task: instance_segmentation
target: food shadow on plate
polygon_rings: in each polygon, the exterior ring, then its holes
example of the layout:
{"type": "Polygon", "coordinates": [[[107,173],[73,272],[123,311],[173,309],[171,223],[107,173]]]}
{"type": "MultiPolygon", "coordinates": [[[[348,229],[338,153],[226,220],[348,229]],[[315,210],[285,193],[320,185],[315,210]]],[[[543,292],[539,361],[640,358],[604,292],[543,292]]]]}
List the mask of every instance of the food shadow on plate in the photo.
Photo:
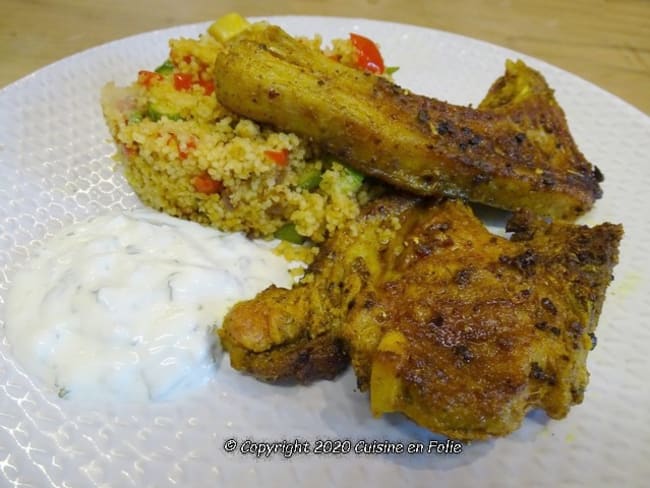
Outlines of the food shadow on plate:
{"type": "Polygon", "coordinates": [[[527,413],[521,426],[515,431],[508,435],[509,440],[519,443],[527,443],[534,442],[541,435],[546,432],[551,421],[550,417],[546,414],[544,410],[538,408],[527,413]]]}
{"type": "Polygon", "coordinates": [[[483,223],[491,233],[505,237],[507,234],[505,230],[505,225],[512,215],[511,212],[506,211],[476,203],[471,203],[470,205],[474,213],[483,223]]]}

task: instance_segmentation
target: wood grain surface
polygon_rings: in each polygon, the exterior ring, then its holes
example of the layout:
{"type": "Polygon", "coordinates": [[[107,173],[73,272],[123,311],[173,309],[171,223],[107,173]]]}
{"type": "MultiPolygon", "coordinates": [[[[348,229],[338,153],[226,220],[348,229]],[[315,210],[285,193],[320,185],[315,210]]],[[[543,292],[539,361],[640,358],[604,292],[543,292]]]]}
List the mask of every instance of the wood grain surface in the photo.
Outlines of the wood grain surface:
{"type": "Polygon", "coordinates": [[[387,20],[424,26],[456,33],[498,44],[539,58],[580,76],[627,101],[650,115],[650,0],[543,0],[536,1],[478,0],[436,1],[414,0],[294,0],[257,1],[241,0],[86,0],[0,0],[2,15],[0,19],[0,88],[43,66],[81,50],[133,34],[181,24],[212,20],[232,10],[251,16],[284,15],[319,15],[357,17],[387,20]]]}

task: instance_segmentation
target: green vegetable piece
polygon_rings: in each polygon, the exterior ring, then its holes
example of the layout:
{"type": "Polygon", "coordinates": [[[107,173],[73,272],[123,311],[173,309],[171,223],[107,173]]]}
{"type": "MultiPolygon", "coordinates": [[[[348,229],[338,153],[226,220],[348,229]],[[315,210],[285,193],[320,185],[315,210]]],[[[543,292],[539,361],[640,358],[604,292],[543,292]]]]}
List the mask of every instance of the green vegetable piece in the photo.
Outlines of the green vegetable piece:
{"type": "Polygon", "coordinates": [[[320,184],[322,177],[321,172],[317,169],[310,169],[301,175],[299,179],[298,186],[303,189],[310,191],[316,189],[320,184]]]}
{"type": "Polygon", "coordinates": [[[143,114],[139,112],[134,112],[129,115],[128,120],[129,123],[137,123],[141,122],[143,118],[143,114]]]}
{"type": "Polygon", "coordinates": [[[298,233],[296,229],[295,224],[289,223],[281,227],[274,233],[274,237],[291,243],[297,244],[301,244],[304,242],[305,238],[298,233]]]}
{"type": "Polygon", "coordinates": [[[341,188],[345,191],[351,193],[356,193],[360,188],[362,184],[364,179],[364,175],[356,170],[346,166],[345,171],[341,179],[340,184],[341,188]]]}
{"type": "Polygon", "coordinates": [[[165,113],[160,110],[152,104],[149,104],[147,110],[147,117],[153,121],[159,121],[163,116],[171,120],[177,120],[181,119],[180,115],[176,113],[172,114],[165,113]]]}
{"type": "Polygon", "coordinates": [[[147,117],[153,121],[157,121],[161,119],[162,115],[161,113],[150,104],[147,108],[147,117]]]}
{"type": "Polygon", "coordinates": [[[388,75],[392,75],[399,70],[399,67],[397,66],[392,66],[390,67],[386,67],[385,69],[385,73],[388,75]]]}
{"type": "Polygon", "coordinates": [[[167,59],[166,61],[155,69],[155,72],[164,75],[172,73],[174,69],[174,65],[170,59],[167,59]]]}

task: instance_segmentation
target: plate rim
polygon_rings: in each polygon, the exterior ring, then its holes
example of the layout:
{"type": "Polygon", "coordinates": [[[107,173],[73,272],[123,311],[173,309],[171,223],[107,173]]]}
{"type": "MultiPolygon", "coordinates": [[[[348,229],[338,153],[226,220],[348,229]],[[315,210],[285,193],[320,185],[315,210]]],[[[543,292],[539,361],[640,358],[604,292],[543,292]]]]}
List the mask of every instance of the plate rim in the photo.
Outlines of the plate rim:
{"type": "MultiPolygon", "coordinates": [[[[273,15],[271,16],[251,16],[247,17],[251,22],[267,21],[271,23],[286,21],[296,21],[315,22],[322,19],[332,22],[374,23],[403,28],[434,32],[469,43],[477,43],[485,48],[503,50],[513,55],[523,57],[537,64],[544,69],[554,70],[571,77],[576,81],[589,85],[591,89],[596,89],[604,95],[644,119],[646,123],[650,124],[650,116],[628,101],[583,77],[542,59],[499,44],[451,31],[425,26],[372,18],[318,15],[273,15]]],[[[60,58],[40,67],[5,86],[0,89],[0,98],[21,85],[62,63],[72,62],[78,57],[86,56],[95,51],[106,49],[113,45],[131,42],[140,37],[161,35],[168,31],[206,28],[213,20],[209,20],[175,25],[149,30],[129,35],[89,47],[60,58]]]]}
{"type": "MultiPolygon", "coordinates": [[[[635,112],[646,117],[636,119],[646,127],[650,127],[650,118],[634,106],[594,84],[570,72],[538,59],[496,44],[454,33],[427,27],[381,20],[347,17],[323,16],[291,16],[252,17],[252,19],[264,19],[272,21],[277,18],[279,22],[287,19],[311,22],[320,19],[326,19],[335,21],[340,20],[353,23],[374,23],[385,24],[410,29],[420,29],[424,31],[431,31],[440,33],[463,42],[479,43],[490,49],[504,50],[522,56],[526,59],[534,60],[540,66],[555,70],[564,77],[571,77],[577,82],[588,85],[599,91],[598,96],[605,96],[608,101],[615,100],[621,110],[625,109],[627,118],[630,106],[634,111],[631,116],[636,116],[635,112]]],[[[21,89],[28,80],[39,77],[63,63],[74,63],[83,56],[87,56],[93,52],[108,49],[119,44],[133,42],[144,36],[164,36],[167,31],[199,29],[210,22],[206,21],[162,28],[136,34],[117,39],[95,46],[83,50],[60,59],[40,68],[20,79],[13,82],[0,90],[0,100],[14,89],[21,89]]],[[[411,472],[415,473],[415,469],[411,472]]]]}

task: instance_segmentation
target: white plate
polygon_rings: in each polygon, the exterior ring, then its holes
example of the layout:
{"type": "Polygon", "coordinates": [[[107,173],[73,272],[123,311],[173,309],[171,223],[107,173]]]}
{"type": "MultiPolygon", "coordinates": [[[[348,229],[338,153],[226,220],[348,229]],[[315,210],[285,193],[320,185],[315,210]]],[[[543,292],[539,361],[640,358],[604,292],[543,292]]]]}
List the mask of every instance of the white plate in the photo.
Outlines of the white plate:
{"type": "MultiPolygon", "coordinates": [[[[19,486],[280,486],[289,483],[314,486],[430,486],[434,484],[502,486],[644,486],[650,474],[650,393],[646,375],[650,373],[649,280],[647,190],[650,186],[650,120],[642,113],[593,85],[547,64],[489,44],[433,30],[366,20],[307,17],[282,17],[271,19],[295,34],[323,33],[325,40],[357,31],[379,41],[388,65],[398,65],[397,82],[414,90],[459,104],[478,103],[494,79],[503,73],[505,58],[521,58],[543,72],[565,110],[578,147],[605,172],[604,197],[583,220],[588,223],[624,222],[626,234],[621,247],[621,259],[600,320],[598,346],[588,359],[592,377],[582,405],[574,407],[566,420],[550,421],[538,413],[530,414],[522,428],[506,438],[465,446],[462,455],[296,455],[289,460],[277,455],[258,460],[250,455],[224,453],[223,443],[229,438],[271,441],[333,439],[379,441],[426,442],[435,437],[399,416],[372,419],[365,394],[357,393],[351,372],[335,382],[320,382],[309,387],[272,387],[233,372],[224,364],[217,378],[204,389],[179,402],[141,406],[103,405],[91,409],[59,398],[31,381],[14,361],[5,339],[0,349],[0,485],[19,486]]],[[[199,35],[206,23],[144,34],[91,49],[46,67],[0,91],[0,307],[10,281],[10,268],[28,257],[33,244],[65,224],[114,208],[129,208],[140,205],[120,174],[113,172],[110,156],[114,151],[99,108],[99,90],[105,82],[130,83],[139,69],[150,69],[166,58],[168,38],[199,35]]]]}

